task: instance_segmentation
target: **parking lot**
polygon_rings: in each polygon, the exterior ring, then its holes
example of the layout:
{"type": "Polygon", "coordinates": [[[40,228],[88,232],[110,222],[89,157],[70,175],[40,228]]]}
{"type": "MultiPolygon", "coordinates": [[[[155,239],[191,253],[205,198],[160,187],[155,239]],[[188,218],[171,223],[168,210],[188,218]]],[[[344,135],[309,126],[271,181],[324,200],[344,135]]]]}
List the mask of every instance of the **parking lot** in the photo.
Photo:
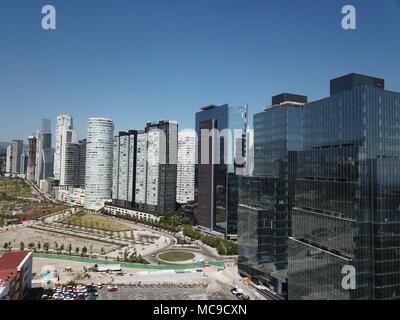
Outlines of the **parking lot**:
{"type": "Polygon", "coordinates": [[[98,291],[98,300],[236,300],[236,297],[232,295],[228,288],[218,285],[220,284],[210,285],[199,282],[198,283],[184,284],[186,283],[176,284],[142,284],[118,286],[118,290],[114,292],[108,292],[106,287],[98,291]]]}

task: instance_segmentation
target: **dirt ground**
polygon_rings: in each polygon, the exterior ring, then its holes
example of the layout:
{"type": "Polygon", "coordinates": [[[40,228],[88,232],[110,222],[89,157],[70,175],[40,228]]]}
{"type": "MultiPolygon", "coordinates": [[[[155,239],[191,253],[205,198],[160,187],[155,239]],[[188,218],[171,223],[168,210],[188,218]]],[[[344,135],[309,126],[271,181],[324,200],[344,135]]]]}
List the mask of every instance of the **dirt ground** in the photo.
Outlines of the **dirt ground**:
{"type": "Polygon", "coordinates": [[[29,243],[34,243],[35,247],[39,241],[43,249],[43,244],[47,242],[50,244],[50,249],[54,249],[54,242],[58,242],[57,243],[59,247],[63,243],[65,248],[71,243],[73,252],[77,246],[81,249],[86,246],[88,250],[92,249],[92,252],[96,253],[100,253],[102,247],[107,252],[112,250],[114,246],[110,244],[92,240],[70,236],[54,232],[38,230],[26,227],[21,228],[14,228],[7,231],[2,231],[0,234],[0,245],[10,241],[12,246],[19,247],[20,242],[24,242],[26,248],[29,243]]]}

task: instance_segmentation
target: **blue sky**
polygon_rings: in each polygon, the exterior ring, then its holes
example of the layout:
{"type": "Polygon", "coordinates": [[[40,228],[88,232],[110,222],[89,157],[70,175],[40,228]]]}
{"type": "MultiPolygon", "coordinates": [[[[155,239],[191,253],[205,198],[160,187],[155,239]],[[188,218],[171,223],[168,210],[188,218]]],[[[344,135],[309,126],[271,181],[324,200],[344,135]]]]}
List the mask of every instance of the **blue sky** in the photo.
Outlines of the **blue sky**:
{"type": "Polygon", "coordinates": [[[194,114],[202,105],[227,103],[234,105],[249,103],[250,112],[257,112],[270,103],[271,96],[286,91],[308,95],[312,101],[329,95],[329,79],[351,72],[356,72],[385,78],[387,90],[400,91],[400,0],[369,1],[363,0],[331,1],[299,0],[148,0],[144,1],[124,0],[0,0],[0,141],[26,137],[39,128],[41,118],[52,118],[53,125],[58,114],[70,112],[82,137],[85,133],[87,117],[104,116],[114,119],[117,130],[142,129],[147,121],[163,119],[178,120],[181,129],[194,126],[194,114]],[[341,27],[341,7],[346,4],[353,4],[357,10],[357,31],[344,31],[341,27]],[[44,31],[41,27],[41,7],[46,4],[55,5],[57,12],[57,31],[44,31]]]}

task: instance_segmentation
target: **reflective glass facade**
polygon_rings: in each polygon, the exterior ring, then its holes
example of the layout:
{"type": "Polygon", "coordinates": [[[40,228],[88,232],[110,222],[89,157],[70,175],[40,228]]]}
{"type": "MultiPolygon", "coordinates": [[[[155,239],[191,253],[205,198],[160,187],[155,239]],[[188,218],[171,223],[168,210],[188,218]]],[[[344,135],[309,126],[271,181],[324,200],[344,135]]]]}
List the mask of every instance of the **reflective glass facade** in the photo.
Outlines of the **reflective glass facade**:
{"type": "Polygon", "coordinates": [[[237,238],[237,217],[238,183],[237,174],[242,174],[245,166],[246,151],[247,106],[233,107],[226,105],[220,106],[211,106],[203,108],[200,112],[196,113],[196,167],[195,190],[198,204],[197,215],[197,223],[199,225],[224,234],[226,238],[237,238]],[[202,130],[210,131],[216,129],[218,136],[205,137],[201,135],[202,130]],[[208,150],[202,150],[202,139],[209,139],[208,150]]]}
{"type": "Polygon", "coordinates": [[[292,220],[292,237],[289,241],[289,272],[288,277],[289,299],[389,299],[400,298],[400,103],[400,93],[386,91],[381,88],[364,85],[342,91],[334,90],[335,94],[325,99],[307,104],[302,111],[301,118],[304,148],[297,156],[297,176],[295,184],[295,203],[292,220]],[[342,270],[343,265],[353,265],[356,271],[356,290],[346,290],[341,287],[343,277],[342,270]]]}
{"type": "MultiPolygon", "coordinates": [[[[260,113],[254,115],[254,166],[253,177],[240,177],[238,216],[238,249],[239,253],[238,264],[239,273],[243,276],[251,277],[254,282],[263,284],[268,286],[281,296],[286,298],[287,288],[286,280],[287,266],[288,238],[291,233],[291,210],[294,198],[294,179],[296,172],[297,152],[302,149],[301,120],[300,122],[302,104],[294,104],[282,101],[285,104],[277,104],[260,113]]],[[[308,98],[301,96],[303,100],[308,98]]]]}

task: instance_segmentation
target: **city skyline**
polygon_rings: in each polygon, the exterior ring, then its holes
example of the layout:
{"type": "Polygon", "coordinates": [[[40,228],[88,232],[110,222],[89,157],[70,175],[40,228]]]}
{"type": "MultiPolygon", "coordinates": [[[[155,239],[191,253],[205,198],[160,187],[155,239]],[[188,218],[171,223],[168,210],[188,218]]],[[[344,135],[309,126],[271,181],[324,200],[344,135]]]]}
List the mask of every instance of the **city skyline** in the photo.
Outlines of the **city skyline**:
{"type": "MultiPolygon", "coordinates": [[[[210,104],[249,105],[250,117],[268,104],[269,97],[282,92],[303,92],[312,102],[326,96],[329,90],[324,80],[353,72],[371,75],[387,79],[389,90],[395,90],[400,78],[394,71],[399,64],[396,54],[400,44],[389,40],[398,38],[400,22],[395,17],[400,9],[398,1],[393,0],[380,4],[352,1],[357,10],[358,30],[346,31],[340,27],[341,9],[345,2],[319,3],[308,1],[294,11],[292,1],[283,1],[278,4],[258,1],[249,6],[242,1],[236,1],[227,6],[224,0],[217,3],[177,1],[167,5],[157,0],[143,5],[122,0],[118,8],[110,8],[107,3],[99,4],[95,12],[90,4],[54,2],[58,16],[57,31],[47,33],[40,28],[40,5],[19,1],[7,2],[0,16],[1,25],[13,27],[13,37],[5,32],[0,84],[3,88],[0,100],[2,115],[0,130],[0,141],[25,138],[30,135],[41,118],[55,119],[57,115],[67,113],[76,119],[75,126],[81,136],[86,136],[86,119],[95,116],[114,118],[117,132],[140,127],[142,123],[166,119],[179,121],[181,128],[194,128],[194,114],[200,107],[210,104]],[[12,19],[3,12],[19,12],[19,19],[12,19]],[[281,10],[288,14],[284,24],[279,22],[281,10]],[[149,27],[147,17],[157,19],[158,24],[149,27]],[[86,23],[88,13],[91,17],[91,26],[86,23]],[[22,112],[26,117],[19,117],[16,126],[14,121],[22,112]],[[278,34],[272,27],[277,25],[280,29],[278,34]],[[307,75],[307,79],[297,80],[303,75],[307,75]],[[288,77],[293,72],[297,77],[288,77]],[[295,51],[284,49],[294,47],[295,51]]],[[[55,122],[51,130],[55,132],[55,122]]]]}

